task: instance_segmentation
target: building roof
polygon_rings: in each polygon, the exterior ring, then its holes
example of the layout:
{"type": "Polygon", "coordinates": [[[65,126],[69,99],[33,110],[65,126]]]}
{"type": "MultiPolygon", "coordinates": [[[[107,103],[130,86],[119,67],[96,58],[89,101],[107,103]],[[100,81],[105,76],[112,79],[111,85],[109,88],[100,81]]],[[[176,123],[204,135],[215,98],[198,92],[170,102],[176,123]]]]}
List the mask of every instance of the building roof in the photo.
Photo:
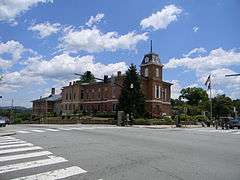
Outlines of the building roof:
{"type": "Polygon", "coordinates": [[[153,63],[156,64],[161,64],[160,59],[158,54],[151,52],[149,53],[144,55],[144,57],[141,64],[142,65],[153,63]]]}
{"type": "Polygon", "coordinates": [[[34,100],[31,102],[35,102],[48,101],[57,101],[61,99],[62,97],[62,95],[60,94],[52,94],[47,97],[42,98],[34,100]]]}

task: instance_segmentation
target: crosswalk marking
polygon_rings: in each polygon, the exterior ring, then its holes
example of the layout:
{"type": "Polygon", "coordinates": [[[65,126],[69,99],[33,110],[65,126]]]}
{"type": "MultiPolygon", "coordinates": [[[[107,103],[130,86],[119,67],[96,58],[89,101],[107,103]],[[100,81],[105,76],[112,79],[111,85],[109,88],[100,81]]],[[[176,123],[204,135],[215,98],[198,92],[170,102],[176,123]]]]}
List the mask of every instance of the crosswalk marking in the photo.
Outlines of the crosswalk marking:
{"type": "Polygon", "coordinates": [[[48,128],[43,130],[51,131],[56,132],[61,130],[54,129],[50,129],[48,128]]]}
{"type": "Polygon", "coordinates": [[[12,179],[13,180],[55,180],[69,177],[75,175],[76,175],[88,172],[86,171],[81,168],[77,166],[73,166],[71,167],[67,167],[69,168],[55,170],[34,175],[23,177],[12,179]]]}
{"type": "Polygon", "coordinates": [[[17,132],[25,134],[31,133],[32,132],[21,130],[19,131],[17,131],[17,132]]]}
{"type": "Polygon", "coordinates": [[[34,146],[32,147],[28,147],[20,148],[12,149],[0,150],[0,154],[4,154],[16,152],[28,151],[35,150],[43,149],[43,148],[38,146],[34,146]]]}
{"type": "Polygon", "coordinates": [[[34,161],[26,162],[15,164],[8,165],[4,166],[0,166],[0,174],[8,172],[16,171],[25,169],[38,167],[43,166],[54,164],[60,163],[63,162],[67,162],[67,160],[61,157],[51,156],[47,156],[50,158],[48,159],[38,160],[34,161]]]}
{"type": "Polygon", "coordinates": [[[0,143],[7,142],[12,142],[21,141],[18,139],[8,139],[6,140],[0,140],[0,143]]]}
{"type": "Polygon", "coordinates": [[[44,132],[46,131],[40,130],[36,130],[38,129],[34,130],[36,129],[32,130],[29,131],[37,132],[44,132]]]}
{"type": "Polygon", "coordinates": [[[41,152],[36,152],[24,154],[12,155],[8,156],[0,157],[0,162],[10,161],[14,160],[23,159],[42,156],[49,155],[53,154],[52,153],[48,151],[39,151],[41,152]]]}
{"type": "Polygon", "coordinates": [[[15,139],[15,138],[7,136],[8,137],[0,137],[0,140],[10,140],[15,139]]]}
{"type": "Polygon", "coordinates": [[[25,143],[27,142],[23,141],[20,140],[18,141],[3,142],[0,142],[0,145],[7,145],[14,144],[25,143]]]}
{"type": "MultiPolygon", "coordinates": [[[[34,145],[25,141],[20,140],[13,137],[2,138],[2,141],[6,140],[0,144],[0,162],[10,162],[6,165],[0,166],[0,175],[4,176],[11,172],[19,171],[32,168],[36,168],[46,166],[67,162],[68,161],[64,157],[54,156],[52,152],[42,150],[43,148],[38,146],[34,146],[34,145]],[[40,157],[36,160],[30,160],[35,157],[40,157]],[[23,159],[21,163],[16,160],[20,160],[23,159]],[[11,138],[12,142],[8,142],[11,138]],[[26,147],[20,147],[25,145],[26,147]],[[14,152],[16,154],[10,154],[14,152]],[[32,146],[28,148],[27,146],[32,146]]],[[[66,168],[58,169],[54,168],[54,170],[51,169],[46,172],[42,172],[38,174],[34,174],[25,176],[20,172],[19,174],[24,177],[16,177],[15,180],[54,180],[66,178],[76,175],[81,175],[79,174],[87,173],[87,171],[77,166],[71,166],[66,168]]]]}
{"type": "Polygon", "coordinates": [[[6,145],[0,146],[0,149],[9,148],[17,147],[28,146],[33,146],[33,144],[29,143],[21,143],[23,144],[18,144],[6,145]]]}

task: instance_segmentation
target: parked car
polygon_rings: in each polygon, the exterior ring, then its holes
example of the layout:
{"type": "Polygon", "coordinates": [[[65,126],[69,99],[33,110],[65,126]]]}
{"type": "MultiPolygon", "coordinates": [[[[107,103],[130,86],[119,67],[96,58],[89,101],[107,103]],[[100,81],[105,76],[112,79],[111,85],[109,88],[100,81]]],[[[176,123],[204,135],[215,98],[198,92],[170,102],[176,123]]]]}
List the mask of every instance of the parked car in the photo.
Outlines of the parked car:
{"type": "Polygon", "coordinates": [[[7,117],[5,117],[6,124],[9,125],[10,123],[10,119],[7,117]]]}
{"type": "Polygon", "coordinates": [[[239,130],[240,128],[240,117],[233,119],[229,121],[229,127],[230,129],[234,129],[236,126],[239,130]]]}
{"type": "Polygon", "coordinates": [[[0,118],[0,127],[5,127],[6,126],[6,122],[5,118],[1,117],[0,118]]]}
{"type": "Polygon", "coordinates": [[[223,129],[229,129],[230,127],[230,126],[229,122],[233,120],[233,118],[231,117],[220,117],[216,122],[216,128],[217,130],[219,126],[223,129]]]}

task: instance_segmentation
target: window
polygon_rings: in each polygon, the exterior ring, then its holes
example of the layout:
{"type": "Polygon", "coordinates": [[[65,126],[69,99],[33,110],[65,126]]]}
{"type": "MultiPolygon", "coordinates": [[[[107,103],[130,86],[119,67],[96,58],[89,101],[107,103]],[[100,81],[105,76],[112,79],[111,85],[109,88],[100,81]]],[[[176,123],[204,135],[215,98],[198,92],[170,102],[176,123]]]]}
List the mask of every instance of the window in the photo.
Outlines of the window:
{"type": "Polygon", "coordinates": [[[161,95],[160,94],[160,86],[155,85],[155,98],[159,99],[161,95]]]}
{"type": "Polygon", "coordinates": [[[159,68],[156,68],[156,77],[159,77],[159,68]]]}
{"type": "Polygon", "coordinates": [[[113,104],[112,109],[112,111],[116,111],[116,104],[113,104]]]}
{"type": "Polygon", "coordinates": [[[83,109],[83,105],[81,103],[80,108],[81,112],[83,109]]]}
{"type": "Polygon", "coordinates": [[[101,91],[99,87],[98,92],[98,99],[102,98],[101,97],[101,91]]]}
{"type": "Polygon", "coordinates": [[[149,73],[148,72],[148,68],[145,68],[144,76],[147,77],[148,77],[149,73]]]}
{"type": "Polygon", "coordinates": [[[70,92],[70,101],[72,98],[72,94],[70,92]]]}
{"type": "Polygon", "coordinates": [[[66,93],[66,100],[68,100],[68,93],[66,93]]]}
{"type": "Polygon", "coordinates": [[[81,99],[85,98],[84,97],[84,92],[85,91],[81,90],[81,99]]]}
{"type": "Polygon", "coordinates": [[[98,104],[97,109],[97,111],[100,111],[100,104],[98,104]]]}
{"type": "Polygon", "coordinates": [[[74,93],[73,98],[75,101],[76,97],[76,93],[74,93]]]}
{"type": "Polygon", "coordinates": [[[167,89],[165,89],[165,101],[167,101],[167,89]]]}

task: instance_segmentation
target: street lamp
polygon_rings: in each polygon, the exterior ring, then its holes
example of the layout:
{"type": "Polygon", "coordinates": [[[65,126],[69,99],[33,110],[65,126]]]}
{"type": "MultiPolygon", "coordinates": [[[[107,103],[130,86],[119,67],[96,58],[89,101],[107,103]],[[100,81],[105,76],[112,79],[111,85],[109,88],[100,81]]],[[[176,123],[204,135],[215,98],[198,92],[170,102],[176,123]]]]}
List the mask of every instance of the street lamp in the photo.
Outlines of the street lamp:
{"type": "Polygon", "coordinates": [[[225,75],[225,77],[238,76],[240,76],[240,73],[236,74],[233,74],[225,75]]]}

